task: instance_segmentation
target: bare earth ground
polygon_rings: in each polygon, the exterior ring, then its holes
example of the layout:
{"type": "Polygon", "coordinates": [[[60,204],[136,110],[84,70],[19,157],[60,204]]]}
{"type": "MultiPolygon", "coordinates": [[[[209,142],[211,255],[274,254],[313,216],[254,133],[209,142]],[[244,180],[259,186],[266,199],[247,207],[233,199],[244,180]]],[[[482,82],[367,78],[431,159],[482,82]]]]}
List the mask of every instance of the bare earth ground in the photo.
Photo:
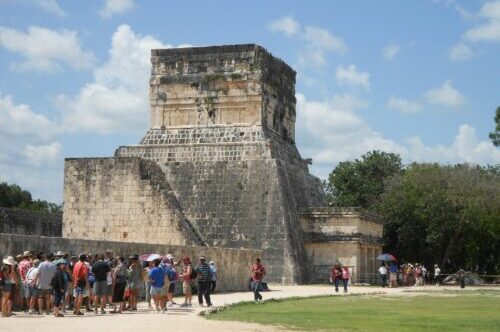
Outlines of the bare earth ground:
{"type": "MultiPolygon", "coordinates": [[[[141,302],[138,311],[113,315],[109,313],[105,315],[89,313],[84,316],[78,317],[69,314],[63,318],[56,318],[51,315],[33,316],[17,312],[15,316],[8,318],[0,318],[0,331],[5,332],[13,331],[17,332],[26,331],[55,332],[106,331],[106,332],[175,330],[176,332],[189,331],[212,331],[216,332],[249,331],[280,331],[275,327],[271,327],[255,324],[209,320],[204,319],[199,313],[206,309],[193,304],[193,308],[188,309],[176,307],[170,309],[166,315],[158,314],[154,311],[148,310],[146,304],[141,302]]],[[[301,286],[288,286],[270,285],[272,291],[263,293],[264,299],[294,297],[303,297],[319,295],[336,294],[331,286],[323,285],[301,286]]],[[[428,286],[415,288],[411,287],[401,288],[359,287],[354,286],[348,291],[352,294],[370,294],[383,292],[388,295],[395,295],[410,296],[419,294],[410,291],[434,291],[448,289],[459,290],[459,287],[440,287],[428,286]]],[[[251,292],[237,292],[239,293],[216,294],[211,297],[215,307],[238,302],[252,300],[253,296],[251,292]]],[[[479,288],[467,287],[464,291],[473,291],[479,288]]],[[[175,298],[176,303],[181,303],[183,298],[175,298]]],[[[198,301],[193,297],[193,303],[198,301]]],[[[479,289],[487,289],[485,286],[479,289]]],[[[340,292],[338,296],[344,296],[340,292]]]]}

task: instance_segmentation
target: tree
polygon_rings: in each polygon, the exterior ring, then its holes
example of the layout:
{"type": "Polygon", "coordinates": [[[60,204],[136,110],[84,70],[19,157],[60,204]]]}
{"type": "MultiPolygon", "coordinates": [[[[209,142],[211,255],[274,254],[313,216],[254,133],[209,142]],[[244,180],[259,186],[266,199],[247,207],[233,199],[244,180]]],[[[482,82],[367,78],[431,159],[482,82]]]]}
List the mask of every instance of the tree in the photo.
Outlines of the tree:
{"type": "Polygon", "coordinates": [[[494,121],[495,119],[495,129],[494,131],[489,133],[489,137],[495,146],[500,146],[500,106],[498,107],[497,107],[495,116],[494,121]]]}
{"type": "Polygon", "coordinates": [[[62,207],[54,203],[48,202],[44,200],[33,200],[30,192],[23,189],[17,185],[14,184],[10,185],[4,181],[0,185],[0,207],[16,208],[20,208],[35,211],[40,211],[56,213],[62,213],[62,207]]]}
{"type": "Polygon", "coordinates": [[[353,161],[340,162],[330,174],[328,180],[324,184],[325,190],[330,204],[337,206],[357,206],[366,208],[370,208],[377,202],[385,187],[385,180],[402,171],[402,165],[400,155],[378,151],[373,151],[367,153],[361,157],[361,160],[357,159],[353,161]]]}
{"type": "Polygon", "coordinates": [[[402,173],[397,174],[388,181],[386,189],[375,209],[385,219],[384,236],[386,249],[411,262],[423,262],[428,266],[437,263],[452,272],[460,267],[491,274],[499,270],[500,258],[500,178],[498,167],[472,167],[468,165],[442,166],[435,164],[412,164],[402,173]]]}

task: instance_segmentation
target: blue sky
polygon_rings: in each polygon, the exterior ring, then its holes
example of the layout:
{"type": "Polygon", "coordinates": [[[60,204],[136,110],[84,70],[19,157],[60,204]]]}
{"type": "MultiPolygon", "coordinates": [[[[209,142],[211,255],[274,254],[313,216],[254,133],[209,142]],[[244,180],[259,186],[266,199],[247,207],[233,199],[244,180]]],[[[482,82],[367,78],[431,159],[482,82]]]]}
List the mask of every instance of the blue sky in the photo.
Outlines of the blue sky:
{"type": "Polygon", "coordinates": [[[297,144],[304,158],[313,157],[312,173],[324,178],[339,161],[354,159],[373,149],[400,153],[405,163],[414,161],[461,162],[488,164],[500,162],[500,152],[486,139],[493,126],[494,109],[500,105],[500,1],[419,0],[411,1],[197,1],[181,2],[125,0],[92,1],[20,0],[0,0],[0,180],[17,183],[33,192],[35,197],[62,202],[64,157],[112,156],[117,146],[138,143],[148,126],[148,106],[149,48],[241,43],[258,43],[290,64],[297,72],[297,144]]]}

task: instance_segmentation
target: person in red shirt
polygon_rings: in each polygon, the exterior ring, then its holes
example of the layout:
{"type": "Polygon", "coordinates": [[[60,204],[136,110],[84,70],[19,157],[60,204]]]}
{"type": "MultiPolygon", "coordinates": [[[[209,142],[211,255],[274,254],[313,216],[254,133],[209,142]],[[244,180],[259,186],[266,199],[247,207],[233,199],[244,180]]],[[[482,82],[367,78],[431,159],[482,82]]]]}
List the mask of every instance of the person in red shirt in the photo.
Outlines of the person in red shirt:
{"type": "Polygon", "coordinates": [[[345,267],[342,267],[342,280],[344,289],[344,293],[346,293],[348,292],[347,287],[350,277],[350,274],[349,269],[347,266],[343,266],[345,267]]]}
{"type": "Polygon", "coordinates": [[[88,268],[85,262],[87,260],[87,256],[84,254],[79,255],[79,261],[74,265],[73,272],[73,281],[75,286],[74,291],[75,302],[74,315],[83,315],[80,309],[82,302],[84,293],[87,287],[87,282],[88,268]]]}
{"type": "Polygon", "coordinates": [[[335,292],[338,292],[338,288],[340,281],[341,279],[342,281],[342,270],[338,262],[333,267],[331,271],[330,281],[333,283],[334,283],[335,288],[335,292]]]}
{"type": "Polygon", "coordinates": [[[261,264],[261,262],[260,258],[256,258],[251,270],[252,286],[252,290],[254,294],[254,300],[257,301],[262,300],[262,296],[259,291],[260,289],[261,291],[262,284],[262,280],[266,273],[265,267],[261,264]]]}

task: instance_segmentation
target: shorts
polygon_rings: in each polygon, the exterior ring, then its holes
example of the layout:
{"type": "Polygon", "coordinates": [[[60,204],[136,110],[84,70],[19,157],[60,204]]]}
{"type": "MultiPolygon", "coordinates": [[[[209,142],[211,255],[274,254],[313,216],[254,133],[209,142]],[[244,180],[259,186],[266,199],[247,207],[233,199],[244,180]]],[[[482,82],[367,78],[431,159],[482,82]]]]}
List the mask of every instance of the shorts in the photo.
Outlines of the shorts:
{"type": "Polygon", "coordinates": [[[112,296],[113,292],[113,284],[107,284],[107,293],[106,295],[108,296],[112,296]]]}
{"type": "Polygon", "coordinates": [[[390,273],[390,281],[396,281],[397,279],[397,274],[395,273],[390,273]]]}
{"type": "Polygon", "coordinates": [[[93,292],[95,296],[107,296],[108,294],[108,288],[107,281],[105,280],[103,281],[95,281],[93,285],[93,292]]]}
{"type": "Polygon", "coordinates": [[[36,287],[34,286],[28,286],[28,290],[25,294],[25,296],[26,298],[31,297],[37,297],[38,295],[38,291],[36,287]]]}
{"type": "Polygon", "coordinates": [[[51,296],[53,292],[52,289],[37,289],[37,295],[39,298],[48,297],[46,296],[51,296]]]}
{"type": "Polygon", "coordinates": [[[73,295],[75,298],[79,296],[83,296],[86,290],[86,286],[84,281],[79,281],[73,291],[73,295]]]}
{"type": "Polygon", "coordinates": [[[163,287],[157,287],[151,286],[151,290],[150,292],[151,296],[161,296],[159,297],[165,296],[166,292],[166,289],[163,287]]]}
{"type": "Polygon", "coordinates": [[[1,288],[2,292],[9,293],[12,291],[12,284],[8,282],[5,282],[3,286],[1,288]]]}
{"type": "Polygon", "coordinates": [[[24,298],[29,298],[33,296],[34,295],[31,295],[30,291],[30,287],[31,287],[28,282],[23,282],[23,288],[24,298]]]}
{"type": "Polygon", "coordinates": [[[183,291],[185,295],[191,295],[192,291],[192,289],[191,282],[187,281],[183,281],[183,291]]]}
{"type": "Polygon", "coordinates": [[[64,297],[65,293],[60,291],[61,290],[54,290],[53,295],[54,293],[54,306],[58,307],[59,306],[60,306],[64,297]]]}
{"type": "Polygon", "coordinates": [[[171,281],[168,288],[168,293],[174,293],[176,285],[176,281],[171,281]]]}

